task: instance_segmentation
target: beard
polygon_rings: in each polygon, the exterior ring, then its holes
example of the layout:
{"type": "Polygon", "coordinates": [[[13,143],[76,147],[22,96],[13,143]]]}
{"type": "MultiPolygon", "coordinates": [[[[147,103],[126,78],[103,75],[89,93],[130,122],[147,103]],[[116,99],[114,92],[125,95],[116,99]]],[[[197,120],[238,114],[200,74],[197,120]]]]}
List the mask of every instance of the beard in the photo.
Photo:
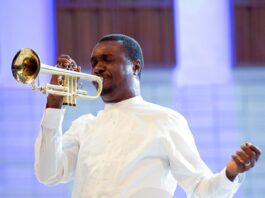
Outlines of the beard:
{"type": "Polygon", "coordinates": [[[105,96],[111,94],[112,93],[114,89],[111,87],[107,87],[109,88],[103,88],[101,94],[101,96],[105,96]]]}
{"type": "MultiPolygon", "coordinates": [[[[114,88],[110,85],[104,85],[104,81],[103,79],[102,90],[100,96],[104,96],[108,94],[111,94],[113,92],[114,88]]],[[[98,89],[98,85],[99,86],[97,82],[93,81],[92,83],[96,89],[98,89]]]]}
{"type": "Polygon", "coordinates": [[[103,97],[108,95],[111,96],[115,91],[116,86],[114,82],[113,81],[112,76],[108,75],[104,75],[106,76],[103,76],[103,82],[101,96],[103,96],[103,97]]]}

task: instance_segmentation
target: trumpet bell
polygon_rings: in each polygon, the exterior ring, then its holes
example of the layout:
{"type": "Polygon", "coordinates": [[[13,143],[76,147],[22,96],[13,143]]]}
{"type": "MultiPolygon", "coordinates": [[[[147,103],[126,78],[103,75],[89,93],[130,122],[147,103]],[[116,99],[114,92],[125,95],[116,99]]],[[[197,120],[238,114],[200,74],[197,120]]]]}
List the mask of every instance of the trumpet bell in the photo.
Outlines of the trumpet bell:
{"type": "Polygon", "coordinates": [[[54,67],[47,65],[41,63],[39,57],[36,52],[31,49],[27,48],[23,48],[14,56],[11,67],[14,78],[19,82],[26,84],[32,83],[31,84],[33,90],[39,90],[45,94],[50,94],[59,95],[63,96],[63,102],[65,105],[74,106],[76,105],[76,98],[91,100],[99,97],[101,93],[103,84],[103,79],[95,75],[87,74],[70,70],[74,68],[65,69],[54,67]],[[61,77],[60,83],[56,84],[50,84],[48,83],[43,86],[34,84],[34,81],[40,73],[56,75],[61,77]],[[88,95],[87,91],[78,88],[78,79],[95,82],[97,83],[97,90],[95,95],[88,95]]]}
{"type": "Polygon", "coordinates": [[[11,69],[12,69],[12,73],[14,77],[17,81],[25,84],[29,84],[33,82],[35,80],[39,73],[41,65],[40,60],[36,52],[31,49],[27,48],[21,48],[16,54],[13,59],[11,69]]]}

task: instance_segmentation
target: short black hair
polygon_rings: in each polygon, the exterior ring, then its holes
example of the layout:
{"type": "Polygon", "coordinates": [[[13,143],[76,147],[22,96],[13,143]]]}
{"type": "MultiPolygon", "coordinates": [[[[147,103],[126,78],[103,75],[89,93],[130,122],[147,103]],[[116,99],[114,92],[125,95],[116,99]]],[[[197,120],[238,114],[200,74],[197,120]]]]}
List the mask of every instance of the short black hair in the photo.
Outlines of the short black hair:
{"type": "Polygon", "coordinates": [[[142,50],[140,44],[133,38],[129,36],[122,34],[109,34],[104,36],[99,40],[99,44],[100,42],[109,41],[122,41],[122,45],[123,45],[126,57],[130,59],[132,61],[139,59],[141,63],[141,69],[139,72],[139,76],[141,75],[141,71],[144,66],[144,59],[142,50]]]}

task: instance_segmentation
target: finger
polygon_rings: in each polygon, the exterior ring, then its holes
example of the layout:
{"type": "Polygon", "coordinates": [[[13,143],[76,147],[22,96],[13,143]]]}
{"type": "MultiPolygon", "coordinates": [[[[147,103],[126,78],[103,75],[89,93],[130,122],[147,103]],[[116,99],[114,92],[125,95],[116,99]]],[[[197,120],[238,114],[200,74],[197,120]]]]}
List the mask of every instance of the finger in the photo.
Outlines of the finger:
{"type": "Polygon", "coordinates": [[[57,67],[61,68],[65,68],[65,66],[67,66],[71,64],[75,64],[75,63],[72,58],[68,55],[63,54],[61,55],[57,58],[57,67]]]}
{"type": "Polygon", "coordinates": [[[240,157],[236,155],[232,155],[232,158],[240,170],[241,168],[241,171],[245,171],[250,169],[251,168],[251,164],[249,163],[245,163],[240,157]]]}
{"type": "Polygon", "coordinates": [[[60,68],[65,68],[72,63],[71,62],[71,61],[67,59],[63,58],[58,58],[56,64],[57,67],[60,68]]]}
{"type": "Polygon", "coordinates": [[[75,61],[76,60],[70,59],[71,63],[74,67],[77,67],[77,65],[75,61]]]}
{"type": "Polygon", "coordinates": [[[243,166],[244,164],[243,160],[236,155],[232,155],[232,159],[234,160],[237,165],[239,165],[243,166]]]}
{"type": "Polygon", "coordinates": [[[256,158],[256,153],[251,149],[246,145],[248,144],[245,144],[241,146],[241,148],[245,153],[245,154],[249,156],[249,158],[254,158],[252,157],[256,158]]]}
{"type": "Polygon", "coordinates": [[[256,156],[256,160],[257,162],[261,154],[261,150],[257,147],[251,144],[252,143],[247,143],[247,145],[251,150],[255,152],[256,156]]]}
{"type": "Polygon", "coordinates": [[[236,154],[244,163],[248,163],[250,160],[250,156],[242,150],[240,150],[236,152],[236,154]]]}
{"type": "Polygon", "coordinates": [[[254,166],[254,165],[251,160],[251,157],[246,154],[243,150],[239,150],[241,151],[237,151],[236,154],[237,158],[241,160],[240,161],[243,165],[246,170],[247,170],[254,166]]]}
{"type": "Polygon", "coordinates": [[[77,66],[76,69],[77,72],[81,72],[81,67],[79,66],[77,66]]]}
{"type": "Polygon", "coordinates": [[[58,57],[61,58],[62,58],[70,60],[72,58],[70,56],[65,54],[62,54],[58,57]]]}
{"type": "Polygon", "coordinates": [[[81,71],[81,67],[76,65],[77,66],[73,66],[73,70],[77,72],[80,72],[81,71]]]}
{"type": "Polygon", "coordinates": [[[241,149],[249,156],[250,156],[254,153],[256,153],[250,149],[248,145],[247,147],[247,144],[243,144],[242,146],[241,144],[241,149]]]}
{"type": "Polygon", "coordinates": [[[246,163],[250,162],[252,164],[249,166],[253,167],[255,165],[256,159],[256,155],[254,151],[253,151],[249,148],[248,148],[246,144],[245,144],[241,146],[241,148],[245,153],[248,157],[248,160],[245,160],[246,163]]]}

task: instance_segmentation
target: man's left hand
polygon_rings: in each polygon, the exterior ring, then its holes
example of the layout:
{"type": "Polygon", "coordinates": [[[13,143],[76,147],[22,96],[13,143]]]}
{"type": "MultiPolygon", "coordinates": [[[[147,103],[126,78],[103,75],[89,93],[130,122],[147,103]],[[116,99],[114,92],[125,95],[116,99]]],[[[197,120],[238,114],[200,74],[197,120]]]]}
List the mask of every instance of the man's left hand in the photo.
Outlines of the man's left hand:
{"type": "Polygon", "coordinates": [[[229,162],[228,163],[226,167],[226,174],[229,180],[233,181],[238,174],[238,173],[242,173],[247,171],[254,167],[259,158],[261,154],[261,150],[252,144],[250,143],[246,143],[242,145],[241,144],[241,149],[236,152],[232,157],[231,161],[229,162]]]}

